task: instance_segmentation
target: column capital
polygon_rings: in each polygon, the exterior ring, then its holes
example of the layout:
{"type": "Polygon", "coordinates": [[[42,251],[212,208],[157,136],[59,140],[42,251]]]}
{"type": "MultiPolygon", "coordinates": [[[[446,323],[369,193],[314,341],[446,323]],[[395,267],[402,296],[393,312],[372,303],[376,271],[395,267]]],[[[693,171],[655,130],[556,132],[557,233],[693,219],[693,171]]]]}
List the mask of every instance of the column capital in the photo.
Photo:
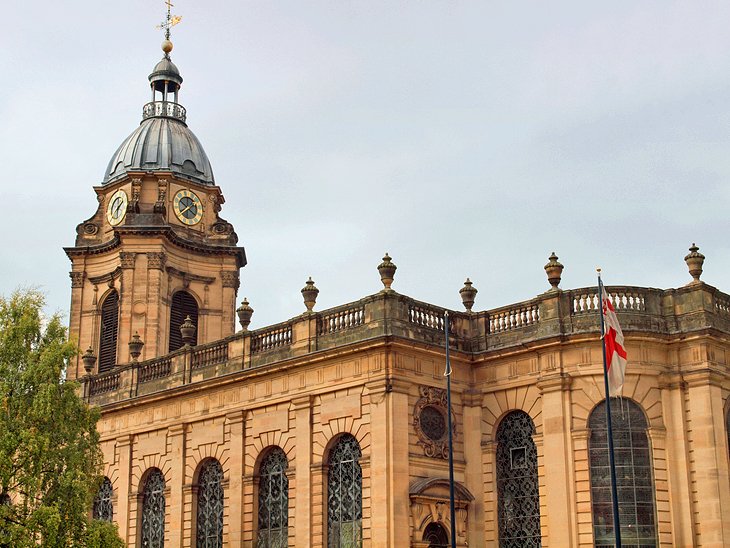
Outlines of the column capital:
{"type": "Polygon", "coordinates": [[[698,386],[713,385],[713,386],[722,387],[722,384],[725,379],[725,375],[715,369],[709,368],[705,368],[697,370],[684,373],[684,379],[690,388],[698,386]]]}
{"type": "Polygon", "coordinates": [[[125,435],[119,436],[116,439],[116,444],[118,447],[122,447],[131,446],[133,442],[133,437],[130,433],[125,435]]]}
{"type": "Polygon", "coordinates": [[[558,391],[562,391],[569,388],[572,382],[572,379],[570,375],[566,373],[556,373],[543,376],[536,383],[542,394],[558,391]]]}
{"type": "Polygon", "coordinates": [[[168,428],[167,432],[169,436],[181,436],[184,434],[186,425],[185,423],[179,423],[181,424],[176,424],[168,427],[168,428]]]}
{"type": "Polygon", "coordinates": [[[311,408],[312,404],[312,396],[309,394],[305,394],[307,395],[298,396],[291,399],[290,404],[292,408],[296,411],[303,409],[311,408]]]}
{"type": "Polygon", "coordinates": [[[225,414],[225,418],[226,424],[237,424],[245,422],[245,418],[246,410],[239,410],[225,414]]]}

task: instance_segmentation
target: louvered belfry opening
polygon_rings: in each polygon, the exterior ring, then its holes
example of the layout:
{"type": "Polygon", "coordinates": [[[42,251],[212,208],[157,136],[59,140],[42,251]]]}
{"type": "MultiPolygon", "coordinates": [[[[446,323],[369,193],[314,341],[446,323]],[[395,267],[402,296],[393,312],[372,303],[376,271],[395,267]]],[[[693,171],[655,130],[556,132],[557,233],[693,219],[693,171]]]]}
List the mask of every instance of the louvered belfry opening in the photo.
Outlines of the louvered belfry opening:
{"type": "Polygon", "coordinates": [[[196,346],[199,326],[198,323],[198,306],[196,301],[187,291],[179,291],[173,295],[170,314],[169,347],[170,352],[174,351],[180,348],[184,345],[180,328],[186,317],[189,316],[196,327],[193,344],[196,346]]]}
{"type": "Polygon", "coordinates": [[[119,296],[116,290],[112,290],[104,300],[101,309],[101,324],[99,354],[99,365],[98,369],[99,373],[111,370],[116,365],[117,341],[119,317],[119,296]]]}

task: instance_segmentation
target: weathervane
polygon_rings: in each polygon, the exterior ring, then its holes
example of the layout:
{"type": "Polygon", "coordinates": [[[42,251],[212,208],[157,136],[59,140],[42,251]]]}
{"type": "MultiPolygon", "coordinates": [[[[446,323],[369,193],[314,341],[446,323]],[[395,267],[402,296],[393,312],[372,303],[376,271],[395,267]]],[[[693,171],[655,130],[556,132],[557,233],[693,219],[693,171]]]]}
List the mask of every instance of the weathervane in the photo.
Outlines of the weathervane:
{"type": "Polygon", "coordinates": [[[165,40],[170,41],[170,29],[174,26],[181,22],[183,16],[175,15],[171,15],[171,9],[173,5],[170,0],[164,0],[167,7],[167,12],[166,19],[160,24],[155,27],[160,30],[163,29],[165,30],[165,40]]]}

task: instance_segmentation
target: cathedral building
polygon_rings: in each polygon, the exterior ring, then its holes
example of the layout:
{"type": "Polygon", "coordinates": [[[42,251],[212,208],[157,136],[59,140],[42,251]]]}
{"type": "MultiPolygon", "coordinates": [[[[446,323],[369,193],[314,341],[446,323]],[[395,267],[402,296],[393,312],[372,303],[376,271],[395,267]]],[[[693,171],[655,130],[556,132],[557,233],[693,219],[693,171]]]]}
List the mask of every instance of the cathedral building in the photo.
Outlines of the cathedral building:
{"type": "MultiPolygon", "coordinates": [[[[80,380],[86,400],[102,409],[99,424],[106,476],[94,503],[94,517],[114,521],[129,547],[445,547],[453,529],[459,547],[600,547],[612,545],[613,531],[597,288],[561,289],[562,266],[553,253],[544,269],[548,277],[545,293],[491,310],[474,309],[477,290],[468,279],[460,292],[465,310],[448,310],[396,292],[396,263],[386,254],[377,267],[383,291],[328,310],[315,310],[318,291],[311,278],[302,289],[304,312],[275,325],[249,331],[253,308],[245,301],[238,305],[239,273],[247,259],[232,225],[221,216],[224,198],[202,145],[188,127],[179,94],[183,80],[170,55],[172,43],[163,42],[164,56],[149,76],[152,100],[143,107],[142,122],[113,154],[96,193],[99,209],[77,227],[75,245],[64,249],[71,261],[70,334],[86,352],[68,367],[68,378],[80,380]],[[447,418],[453,419],[456,517],[452,523],[449,510],[447,418]],[[453,373],[451,409],[447,403],[444,377],[447,321],[453,373]]],[[[700,280],[704,258],[694,244],[685,258],[691,276],[688,284],[673,290],[613,285],[606,288],[624,331],[629,360],[623,398],[612,405],[621,527],[624,546],[730,547],[730,295],[700,280]]]]}

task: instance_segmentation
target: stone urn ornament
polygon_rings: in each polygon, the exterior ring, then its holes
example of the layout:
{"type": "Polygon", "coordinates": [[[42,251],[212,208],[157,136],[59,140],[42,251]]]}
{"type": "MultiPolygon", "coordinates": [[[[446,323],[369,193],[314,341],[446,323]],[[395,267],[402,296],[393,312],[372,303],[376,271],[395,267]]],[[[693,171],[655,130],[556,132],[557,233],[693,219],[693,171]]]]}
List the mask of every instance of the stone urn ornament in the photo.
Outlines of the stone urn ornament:
{"type": "Polygon", "coordinates": [[[377,268],[380,274],[381,280],[384,286],[384,290],[389,291],[394,280],[395,271],[397,270],[397,266],[393,263],[390,256],[386,252],[382,260],[383,261],[377,268]]]}
{"type": "Polygon", "coordinates": [[[475,297],[478,291],[468,277],[465,282],[463,287],[459,290],[462,300],[464,306],[467,312],[472,312],[472,308],[475,302],[475,297]]]}
{"type": "Polygon", "coordinates": [[[308,312],[311,312],[316,303],[317,295],[318,297],[319,289],[315,287],[315,283],[310,276],[308,280],[306,281],[305,286],[301,291],[304,301],[305,306],[308,312]]]}
{"type": "Polygon", "coordinates": [[[689,272],[693,279],[691,284],[701,283],[700,278],[703,271],[703,265],[705,258],[703,254],[699,252],[699,247],[694,242],[689,249],[690,253],[685,256],[684,259],[688,267],[689,272]]]}
{"type": "Polygon", "coordinates": [[[565,267],[558,261],[558,257],[553,250],[549,258],[549,262],[544,267],[552,290],[558,290],[561,279],[562,272],[565,267]]]}
{"type": "Polygon", "coordinates": [[[188,346],[192,345],[195,339],[196,326],[193,322],[190,316],[188,315],[180,326],[180,330],[182,339],[184,344],[188,346]]]}
{"type": "Polygon", "coordinates": [[[239,319],[239,322],[243,330],[244,331],[248,331],[248,326],[250,325],[252,316],[255,310],[250,306],[248,301],[245,296],[240,307],[238,307],[236,311],[239,319]]]}
{"type": "Polygon", "coordinates": [[[87,375],[90,375],[97,360],[97,356],[95,355],[91,346],[84,352],[82,356],[82,360],[85,371],[87,375]]]}
{"type": "Polygon", "coordinates": [[[141,339],[137,331],[133,336],[131,341],[128,343],[130,355],[132,358],[133,363],[136,363],[141,354],[142,349],[145,343],[141,339]]]}

